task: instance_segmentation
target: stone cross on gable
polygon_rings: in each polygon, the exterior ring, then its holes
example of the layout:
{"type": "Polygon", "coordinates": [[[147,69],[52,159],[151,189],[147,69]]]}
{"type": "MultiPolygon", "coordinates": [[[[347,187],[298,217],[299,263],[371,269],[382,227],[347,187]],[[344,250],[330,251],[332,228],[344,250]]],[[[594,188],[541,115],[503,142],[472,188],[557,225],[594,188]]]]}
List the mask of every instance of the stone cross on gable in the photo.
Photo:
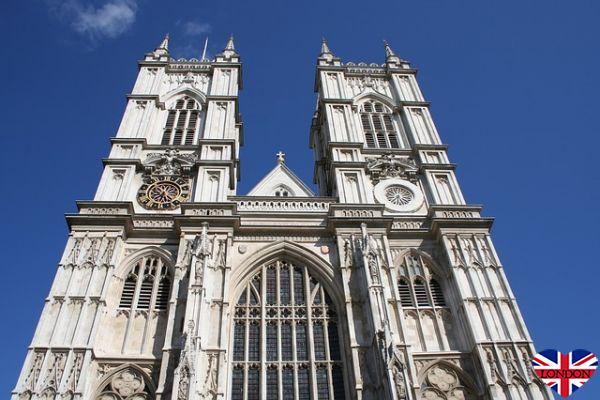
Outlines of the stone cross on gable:
{"type": "Polygon", "coordinates": [[[284,164],[285,162],[285,153],[281,151],[280,150],[277,154],[276,152],[277,159],[279,164],[284,164]]]}

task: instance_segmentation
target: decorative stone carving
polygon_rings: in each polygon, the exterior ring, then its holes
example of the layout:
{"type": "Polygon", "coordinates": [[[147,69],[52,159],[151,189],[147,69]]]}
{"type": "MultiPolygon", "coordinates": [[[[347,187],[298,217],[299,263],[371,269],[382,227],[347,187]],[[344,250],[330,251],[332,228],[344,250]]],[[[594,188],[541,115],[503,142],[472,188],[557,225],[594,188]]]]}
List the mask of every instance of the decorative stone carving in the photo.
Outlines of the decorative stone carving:
{"type": "Polygon", "coordinates": [[[84,353],[82,352],[73,352],[73,358],[66,383],[67,389],[73,392],[77,391],[77,386],[79,382],[79,379],[83,363],[84,353]]]}
{"type": "Polygon", "coordinates": [[[207,355],[208,362],[207,363],[206,375],[204,387],[204,398],[208,400],[209,399],[216,399],[218,390],[217,389],[217,367],[218,353],[210,352],[207,355]]]}
{"type": "Polygon", "coordinates": [[[179,382],[177,396],[177,400],[187,400],[189,391],[190,381],[190,374],[189,369],[186,365],[180,369],[179,376],[179,382]]]}
{"type": "Polygon", "coordinates": [[[133,222],[134,227],[139,228],[166,228],[171,229],[174,225],[174,221],[170,220],[156,220],[138,219],[134,219],[133,222]]]}
{"type": "Polygon", "coordinates": [[[491,349],[489,348],[485,348],[486,357],[490,370],[490,374],[491,382],[495,382],[499,379],[499,375],[497,366],[495,358],[491,349]]]}
{"type": "Polygon", "coordinates": [[[374,184],[386,179],[393,178],[398,178],[410,181],[415,183],[418,169],[414,161],[409,157],[399,157],[393,154],[385,154],[377,158],[372,158],[367,160],[367,170],[374,184]]]}
{"type": "Polygon", "coordinates": [[[125,214],[127,209],[114,207],[115,208],[107,207],[101,207],[97,208],[82,208],[80,211],[81,214],[104,215],[114,215],[125,214]]]}
{"type": "Polygon", "coordinates": [[[474,398],[466,387],[462,383],[455,372],[451,369],[442,365],[436,365],[427,371],[425,385],[422,387],[421,398],[429,400],[470,400],[474,398]]]}
{"type": "Polygon", "coordinates": [[[138,393],[142,391],[144,384],[143,378],[139,375],[140,374],[130,370],[126,370],[118,374],[113,378],[111,383],[111,387],[123,397],[128,397],[135,393],[138,393]]]}
{"type": "Polygon", "coordinates": [[[360,217],[358,218],[365,217],[374,217],[374,215],[373,211],[367,210],[343,210],[343,216],[346,217],[360,217]]]}
{"type": "Polygon", "coordinates": [[[94,266],[108,266],[111,262],[114,250],[116,239],[107,237],[105,233],[102,237],[94,236],[91,237],[87,231],[83,237],[75,237],[73,240],[73,246],[65,260],[65,264],[71,266],[80,268],[81,267],[93,265],[94,266]]]}
{"type": "Polygon", "coordinates": [[[58,389],[64,370],[66,362],[66,353],[60,352],[50,353],[49,357],[50,357],[49,361],[47,364],[46,376],[45,377],[44,386],[56,389],[58,389]]]}
{"type": "Polygon", "coordinates": [[[405,366],[405,362],[404,355],[398,347],[394,347],[393,351],[392,360],[392,365],[390,369],[391,371],[396,398],[398,400],[403,400],[407,398],[406,383],[405,366]]]}
{"type": "Polygon", "coordinates": [[[196,208],[194,209],[190,209],[185,211],[186,216],[187,215],[200,216],[221,216],[226,215],[226,210],[222,209],[210,209],[200,208],[196,208]]]}
{"type": "Polygon", "coordinates": [[[392,224],[392,229],[422,229],[427,227],[427,225],[425,221],[410,220],[402,220],[400,221],[394,221],[392,224]]]}
{"type": "Polygon", "coordinates": [[[141,372],[133,368],[127,368],[117,372],[110,380],[96,399],[97,400],[149,400],[153,398],[153,393],[151,393],[141,372]]]}
{"type": "Polygon", "coordinates": [[[42,365],[44,358],[44,352],[36,351],[33,355],[28,374],[24,384],[24,389],[28,390],[32,392],[35,390],[35,386],[39,377],[41,371],[42,365]]]}
{"type": "Polygon", "coordinates": [[[281,212],[327,212],[329,208],[329,203],[316,201],[304,200],[242,200],[237,202],[238,211],[255,212],[259,211],[270,212],[274,211],[281,212]]]}
{"type": "Polygon", "coordinates": [[[190,388],[194,375],[194,371],[193,367],[195,362],[195,341],[194,336],[195,324],[193,320],[189,320],[187,325],[186,332],[182,335],[180,344],[181,348],[180,360],[175,372],[178,379],[176,383],[177,385],[177,400],[187,400],[190,388]]]}
{"type": "Polygon", "coordinates": [[[163,153],[150,153],[148,154],[144,163],[147,173],[155,175],[166,176],[181,175],[188,174],[195,163],[197,158],[194,154],[180,154],[179,150],[175,149],[168,149],[163,153]]]}

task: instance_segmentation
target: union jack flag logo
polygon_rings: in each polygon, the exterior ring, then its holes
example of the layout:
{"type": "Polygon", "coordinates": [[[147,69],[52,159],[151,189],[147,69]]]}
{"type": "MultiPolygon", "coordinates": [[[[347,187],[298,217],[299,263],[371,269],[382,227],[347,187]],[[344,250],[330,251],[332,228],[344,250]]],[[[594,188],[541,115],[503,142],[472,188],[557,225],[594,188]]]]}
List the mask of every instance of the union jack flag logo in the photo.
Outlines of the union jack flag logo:
{"type": "Polygon", "coordinates": [[[598,364],[598,359],[594,354],[586,350],[578,349],[564,354],[556,350],[549,349],[540,352],[534,358],[532,362],[534,371],[541,380],[561,396],[567,398],[586,383],[596,371],[598,364]]]}

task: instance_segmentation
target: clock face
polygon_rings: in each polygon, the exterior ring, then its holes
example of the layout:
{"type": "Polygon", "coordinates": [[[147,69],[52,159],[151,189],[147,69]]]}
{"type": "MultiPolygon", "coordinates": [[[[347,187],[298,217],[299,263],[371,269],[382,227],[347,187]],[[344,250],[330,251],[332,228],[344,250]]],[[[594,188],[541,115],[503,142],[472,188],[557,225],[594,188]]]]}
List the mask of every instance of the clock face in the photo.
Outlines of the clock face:
{"type": "Polygon", "coordinates": [[[189,189],[190,185],[188,180],[180,177],[146,177],[144,183],[139,189],[137,198],[139,203],[146,209],[175,209],[183,202],[187,200],[189,196],[189,189]]]}

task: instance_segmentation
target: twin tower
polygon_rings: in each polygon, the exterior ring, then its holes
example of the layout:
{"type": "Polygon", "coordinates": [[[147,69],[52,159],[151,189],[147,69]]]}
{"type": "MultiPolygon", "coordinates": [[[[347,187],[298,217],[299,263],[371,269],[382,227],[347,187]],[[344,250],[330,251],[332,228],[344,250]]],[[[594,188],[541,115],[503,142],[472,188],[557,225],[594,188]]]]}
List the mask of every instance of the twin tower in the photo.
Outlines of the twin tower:
{"type": "Polygon", "coordinates": [[[480,216],[481,207],[465,202],[450,161],[416,80],[416,70],[385,45],[385,64],[341,62],[323,41],[317,61],[315,87],[319,98],[310,129],[310,144],[315,156],[314,179],[316,194],[285,165],[285,155],[279,152],[275,166],[246,196],[237,194],[243,129],[237,94],[242,85],[242,64],[232,38],[214,59],[172,59],[167,39],[145,56],[116,134],[93,200],[77,202],[78,212],[66,216],[70,234],[11,399],[151,400],[218,400],[330,399],[375,400],[552,399],[550,394],[531,372],[533,345],[490,238],[492,219],[480,216]]]}

